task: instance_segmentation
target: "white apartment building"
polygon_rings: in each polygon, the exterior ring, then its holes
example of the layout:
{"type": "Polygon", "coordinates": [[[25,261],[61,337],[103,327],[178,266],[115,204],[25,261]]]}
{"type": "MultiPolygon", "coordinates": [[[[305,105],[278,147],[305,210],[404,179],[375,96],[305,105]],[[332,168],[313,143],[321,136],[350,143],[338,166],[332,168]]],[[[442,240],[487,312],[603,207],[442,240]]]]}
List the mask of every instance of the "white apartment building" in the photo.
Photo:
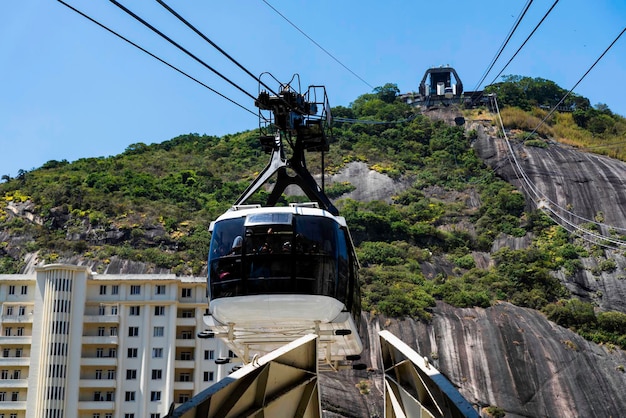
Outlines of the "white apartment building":
{"type": "Polygon", "coordinates": [[[40,417],[45,418],[160,418],[165,416],[171,404],[178,405],[222,378],[233,366],[215,364],[214,359],[234,355],[215,338],[198,338],[197,333],[204,330],[203,316],[207,311],[206,278],[148,274],[102,275],[92,273],[88,267],[55,264],[37,268],[35,274],[0,275],[0,418],[40,417]]]}

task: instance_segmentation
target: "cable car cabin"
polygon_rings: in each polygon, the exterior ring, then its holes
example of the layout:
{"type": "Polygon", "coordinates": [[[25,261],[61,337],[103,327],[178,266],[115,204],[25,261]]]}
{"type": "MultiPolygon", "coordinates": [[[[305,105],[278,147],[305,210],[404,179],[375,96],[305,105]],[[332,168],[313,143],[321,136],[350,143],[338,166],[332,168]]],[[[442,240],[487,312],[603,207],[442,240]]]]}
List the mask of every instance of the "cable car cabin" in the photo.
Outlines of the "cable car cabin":
{"type": "Polygon", "coordinates": [[[359,354],[363,349],[358,332],[361,312],[359,286],[357,278],[358,263],[344,217],[335,216],[313,204],[261,208],[257,205],[235,207],[218,218],[210,227],[212,234],[209,257],[208,289],[209,295],[210,326],[216,334],[228,335],[227,342],[244,361],[253,353],[268,352],[309,333],[317,333],[325,348],[320,357],[328,362],[353,357],[359,354]]]}

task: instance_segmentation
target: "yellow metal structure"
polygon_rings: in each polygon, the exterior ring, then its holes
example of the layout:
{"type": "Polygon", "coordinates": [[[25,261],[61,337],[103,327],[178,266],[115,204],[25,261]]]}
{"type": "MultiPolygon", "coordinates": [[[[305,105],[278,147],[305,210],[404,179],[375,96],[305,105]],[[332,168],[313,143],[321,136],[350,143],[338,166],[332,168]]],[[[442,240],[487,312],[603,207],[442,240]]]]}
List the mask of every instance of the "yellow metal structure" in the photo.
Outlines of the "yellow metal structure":
{"type": "Polygon", "coordinates": [[[166,418],[177,418],[250,417],[261,418],[266,417],[289,418],[293,417],[310,418],[321,418],[321,409],[318,382],[318,373],[317,336],[312,334],[300,338],[269,354],[253,361],[199,394],[169,413],[166,418]]]}

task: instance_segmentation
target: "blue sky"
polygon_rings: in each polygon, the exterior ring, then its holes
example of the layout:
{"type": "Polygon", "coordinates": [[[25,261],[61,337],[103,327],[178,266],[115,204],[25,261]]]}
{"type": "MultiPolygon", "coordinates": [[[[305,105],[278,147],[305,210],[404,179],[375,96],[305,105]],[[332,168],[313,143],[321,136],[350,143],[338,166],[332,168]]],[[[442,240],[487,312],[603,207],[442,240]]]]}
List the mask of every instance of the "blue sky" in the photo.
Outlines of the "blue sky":
{"type": "MultiPolygon", "coordinates": [[[[19,169],[30,170],[41,166],[45,161],[116,155],[134,142],[156,143],[190,132],[220,136],[257,127],[258,119],[129,45],[55,1],[44,0],[2,2],[0,18],[0,174],[16,175],[19,169]]],[[[415,91],[427,68],[447,64],[455,67],[467,91],[475,87],[527,0],[424,1],[316,0],[267,0],[273,6],[373,87],[395,82],[402,92],[415,91]]],[[[303,89],[310,84],[326,85],[331,105],[345,105],[372,89],[333,60],[260,0],[217,1],[195,0],[170,0],[166,2],[257,76],[266,70],[283,82],[299,72],[303,89]]],[[[547,78],[569,90],[626,25],[626,3],[622,0],[561,0],[541,27],[504,73],[547,78]]],[[[107,0],[67,0],[72,5],[250,109],[256,111],[252,100],[159,38],[107,0]]],[[[156,2],[145,0],[122,0],[127,6],[255,96],[258,91],[257,83],[174,18],[156,2]]],[[[625,34],[574,92],[588,97],[593,104],[606,103],[615,112],[626,116],[626,99],[623,86],[626,79],[626,38],[625,34]]],[[[552,4],[554,0],[535,0],[522,24],[486,81],[493,79],[552,4]]]]}

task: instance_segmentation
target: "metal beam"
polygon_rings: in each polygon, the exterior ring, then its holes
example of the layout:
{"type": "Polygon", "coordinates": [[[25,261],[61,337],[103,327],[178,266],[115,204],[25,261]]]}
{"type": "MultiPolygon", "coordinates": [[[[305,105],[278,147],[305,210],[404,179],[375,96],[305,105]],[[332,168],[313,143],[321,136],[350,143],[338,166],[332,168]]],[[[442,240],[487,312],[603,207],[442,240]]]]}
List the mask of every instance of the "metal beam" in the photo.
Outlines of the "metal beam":
{"type": "Polygon", "coordinates": [[[321,418],[321,408],[318,383],[318,374],[317,335],[309,334],[261,358],[248,364],[195,396],[168,414],[165,418],[174,418],[253,417],[288,417],[321,418]]]}
{"type": "Polygon", "coordinates": [[[471,405],[437,369],[428,362],[427,358],[421,356],[407,345],[388,331],[380,331],[379,335],[385,380],[385,418],[413,417],[454,418],[479,418],[478,414],[471,405]]]}

